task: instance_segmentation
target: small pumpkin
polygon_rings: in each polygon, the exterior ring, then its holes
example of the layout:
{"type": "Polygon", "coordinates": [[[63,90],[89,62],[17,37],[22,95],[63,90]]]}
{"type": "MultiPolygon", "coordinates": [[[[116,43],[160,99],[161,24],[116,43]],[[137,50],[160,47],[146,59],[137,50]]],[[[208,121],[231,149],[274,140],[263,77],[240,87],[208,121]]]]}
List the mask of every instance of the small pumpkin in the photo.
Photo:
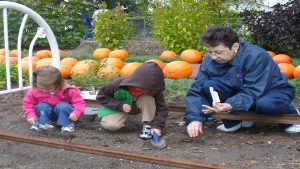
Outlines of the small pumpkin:
{"type": "MultiPolygon", "coordinates": [[[[40,59],[36,57],[32,57],[32,62],[34,63],[38,63],[36,62],[40,60],[40,59]]],[[[28,61],[29,59],[29,57],[26,57],[22,58],[22,61],[28,61]]]]}
{"type": "Polygon", "coordinates": [[[271,51],[267,51],[267,52],[272,58],[277,54],[275,52],[271,51]]]}
{"type": "MultiPolygon", "coordinates": [[[[28,74],[29,70],[29,61],[27,60],[22,60],[22,70],[23,74],[28,74]]],[[[36,66],[36,63],[34,62],[32,62],[32,70],[35,70],[36,66]]]]}
{"type": "Polygon", "coordinates": [[[181,60],[191,63],[197,63],[201,62],[203,57],[202,58],[202,54],[197,50],[193,49],[186,49],[188,50],[184,50],[181,54],[181,60]]]}
{"type": "Polygon", "coordinates": [[[60,71],[63,78],[65,79],[69,79],[71,76],[70,75],[72,68],[70,65],[61,65],[60,67],[60,71]]]}
{"type": "Polygon", "coordinates": [[[100,59],[107,58],[109,54],[111,51],[110,49],[106,48],[99,48],[95,50],[93,54],[93,57],[96,59],[100,59]]]}
{"type": "Polygon", "coordinates": [[[37,51],[35,54],[35,57],[38,57],[39,59],[50,58],[52,57],[52,54],[50,50],[39,50],[41,51],[37,51]]]}
{"type": "MultiPolygon", "coordinates": [[[[18,64],[18,58],[16,57],[9,57],[9,63],[12,64],[18,64]]],[[[6,64],[6,60],[4,58],[3,64],[6,64]]]]}
{"type": "Polygon", "coordinates": [[[111,51],[108,56],[110,58],[117,58],[123,60],[127,58],[129,54],[128,53],[126,50],[113,50],[115,51],[111,51]]]}
{"type": "Polygon", "coordinates": [[[289,63],[291,61],[291,57],[289,55],[285,54],[277,54],[279,55],[275,55],[273,58],[274,62],[279,63],[289,63]]]}
{"type": "MultiPolygon", "coordinates": [[[[63,50],[59,50],[60,59],[61,61],[64,57],[65,56],[65,52],[63,50]]],[[[52,51],[50,51],[51,55],[50,57],[52,57],[52,51]]]]}
{"type": "Polygon", "coordinates": [[[5,57],[5,56],[0,54],[0,63],[4,63],[5,57]]]}
{"type": "Polygon", "coordinates": [[[100,68],[97,74],[98,77],[101,78],[119,77],[120,75],[120,71],[121,69],[117,67],[109,65],[106,66],[101,68],[100,68]]]}
{"type": "Polygon", "coordinates": [[[293,72],[293,74],[294,78],[298,78],[300,74],[300,65],[299,65],[296,67],[295,68],[293,72]]]}
{"type": "Polygon", "coordinates": [[[144,62],[153,62],[157,64],[158,64],[158,65],[163,71],[164,66],[165,68],[165,63],[163,61],[156,59],[151,59],[144,62]]]}
{"type": "MultiPolygon", "coordinates": [[[[11,50],[9,53],[10,57],[18,57],[18,51],[16,50],[11,50]]],[[[24,55],[21,50],[21,57],[25,56],[24,55]]]]}
{"type": "Polygon", "coordinates": [[[104,66],[108,65],[112,66],[117,67],[120,69],[123,68],[124,64],[124,63],[121,59],[115,58],[106,58],[101,61],[101,65],[105,65],[104,66]]]}
{"type": "MultiPolygon", "coordinates": [[[[0,50],[0,55],[5,55],[5,49],[3,48],[1,49],[0,50]]],[[[7,51],[10,52],[10,51],[11,50],[7,51]]]]}
{"type": "Polygon", "coordinates": [[[36,62],[36,68],[38,68],[42,66],[50,66],[48,65],[52,66],[53,65],[52,62],[52,58],[43,58],[45,59],[40,59],[40,60],[36,62]]]}
{"type": "Polygon", "coordinates": [[[293,71],[294,73],[295,66],[289,63],[279,63],[278,65],[280,69],[280,72],[284,74],[289,78],[287,79],[291,79],[294,78],[293,71]]]}
{"type": "Polygon", "coordinates": [[[78,60],[75,58],[65,58],[61,60],[61,65],[67,65],[72,67],[77,64],[78,60]]]}
{"type": "Polygon", "coordinates": [[[177,56],[177,54],[173,51],[164,51],[160,56],[161,59],[175,59],[177,56]]]}
{"type": "Polygon", "coordinates": [[[136,69],[142,65],[141,63],[135,62],[131,62],[133,63],[129,63],[124,66],[121,70],[120,75],[122,77],[131,76],[131,75],[136,69]]]}
{"type": "Polygon", "coordinates": [[[187,62],[183,61],[174,61],[167,64],[166,65],[163,70],[164,75],[166,78],[175,79],[183,78],[187,78],[193,73],[193,69],[191,65],[187,62]]]}
{"type": "Polygon", "coordinates": [[[89,75],[90,73],[89,64],[85,63],[85,64],[83,63],[81,64],[77,64],[71,69],[71,73],[70,74],[72,78],[81,76],[85,75],[89,75]]]}

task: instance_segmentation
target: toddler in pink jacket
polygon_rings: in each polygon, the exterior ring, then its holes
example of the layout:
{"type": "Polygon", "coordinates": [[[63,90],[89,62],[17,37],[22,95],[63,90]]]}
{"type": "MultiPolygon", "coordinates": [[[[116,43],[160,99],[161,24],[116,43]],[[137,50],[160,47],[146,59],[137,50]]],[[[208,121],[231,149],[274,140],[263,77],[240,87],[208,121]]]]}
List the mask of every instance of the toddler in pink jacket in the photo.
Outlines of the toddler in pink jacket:
{"type": "Polygon", "coordinates": [[[77,88],[65,85],[64,81],[59,70],[52,66],[42,66],[37,69],[33,74],[33,81],[32,88],[28,90],[26,94],[23,99],[23,108],[25,117],[30,124],[32,125],[31,129],[36,130],[53,128],[53,122],[56,122],[58,126],[61,126],[61,131],[71,132],[74,131],[74,122],[78,120],[83,114],[86,105],[77,88]]]}

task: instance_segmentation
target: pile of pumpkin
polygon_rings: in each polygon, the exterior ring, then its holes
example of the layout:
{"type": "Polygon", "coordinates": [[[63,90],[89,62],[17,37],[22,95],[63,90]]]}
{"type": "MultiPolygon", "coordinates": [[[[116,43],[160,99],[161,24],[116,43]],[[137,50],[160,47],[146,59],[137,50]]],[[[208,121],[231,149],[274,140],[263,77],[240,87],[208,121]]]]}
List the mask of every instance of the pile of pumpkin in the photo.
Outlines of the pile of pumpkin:
{"type": "Polygon", "coordinates": [[[300,74],[300,65],[296,67],[292,64],[291,65],[291,60],[292,60],[290,56],[286,54],[276,54],[276,53],[272,51],[268,51],[269,55],[273,58],[274,62],[277,63],[281,72],[282,73],[286,75],[289,79],[297,78],[300,74]]]}
{"type": "MultiPolygon", "coordinates": [[[[99,48],[94,51],[93,56],[96,59],[102,59],[99,70],[97,75],[101,78],[115,76],[120,77],[129,76],[143,63],[133,62],[125,64],[124,59],[128,58],[128,52],[125,50],[116,50],[112,51],[107,48],[99,48]]],[[[163,61],[156,59],[150,59],[145,62],[153,62],[157,63],[162,70],[166,78],[176,79],[183,78],[188,78],[193,72],[193,66],[189,63],[199,63],[202,59],[202,54],[198,51],[193,49],[189,49],[182,52],[180,61],[173,61],[169,63],[164,63],[163,61]]],[[[177,54],[172,51],[164,51],[160,56],[161,59],[177,59],[177,54]]],[[[77,72],[72,70],[71,76],[77,72]]]]}

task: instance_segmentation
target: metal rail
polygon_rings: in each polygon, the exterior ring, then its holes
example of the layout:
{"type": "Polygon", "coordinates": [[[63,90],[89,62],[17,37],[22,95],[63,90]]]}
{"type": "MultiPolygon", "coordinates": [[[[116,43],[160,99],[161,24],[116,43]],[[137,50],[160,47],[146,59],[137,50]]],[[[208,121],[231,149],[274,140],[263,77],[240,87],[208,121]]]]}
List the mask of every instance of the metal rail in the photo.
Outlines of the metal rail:
{"type": "Polygon", "coordinates": [[[73,151],[93,154],[107,156],[115,158],[121,158],[129,160],[139,161],[147,163],[153,163],[161,165],[177,167],[183,168],[194,169],[237,169],[242,167],[231,166],[227,166],[215,164],[205,164],[197,161],[193,161],[186,159],[178,159],[170,157],[140,153],[128,151],[120,150],[116,150],[111,148],[103,147],[98,147],[70,142],[66,142],[53,140],[37,137],[28,136],[24,135],[14,134],[3,132],[0,131],[0,139],[14,141],[31,144],[56,148],[73,151]]]}

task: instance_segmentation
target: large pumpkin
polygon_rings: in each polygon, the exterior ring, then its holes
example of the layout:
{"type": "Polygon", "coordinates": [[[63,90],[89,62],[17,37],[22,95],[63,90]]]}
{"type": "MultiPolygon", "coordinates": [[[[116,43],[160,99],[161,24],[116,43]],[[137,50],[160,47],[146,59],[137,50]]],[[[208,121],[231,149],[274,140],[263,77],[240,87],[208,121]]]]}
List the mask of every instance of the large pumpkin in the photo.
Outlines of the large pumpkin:
{"type": "MultiPolygon", "coordinates": [[[[5,55],[5,49],[3,48],[1,49],[0,50],[0,55],[5,55]]],[[[10,52],[10,51],[11,50],[7,51],[10,52]]]]}
{"type": "Polygon", "coordinates": [[[184,50],[181,54],[181,60],[191,63],[197,63],[201,62],[202,58],[202,54],[197,50],[193,49],[186,49],[188,50],[184,50]]]}
{"type": "Polygon", "coordinates": [[[294,69],[293,74],[294,78],[298,78],[300,74],[300,65],[299,65],[294,69]]]}
{"type": "Polygon", "coordinates": [[[165,68],[165,63],[163,61],[156,59],[151,59],[144,62],[153,62],[157,64],[158,64],[158,65],[163,71],[164,66],[165,68]]]}
{"type": "Polygon", "coordinates": [[[277,54],[275,52],[271,51],[267,51],[267,52],[272,58],[277,54]]]}
{"type": "Polygon", "coordinates": [[[115,77],[119,77],[120,73],[120,68],[113,66],[107,65],[107,66],[100,68],[97,74],[98,77],[100,78],[115,77]]]}
{"type": "Polygon", "coordinates": [[[42,59],[36,62],[36,68],[38,68],[42,66],[50,66],[48,65],[52,66],[52,58],[46,58],[42,59]]]}
{"type": "Polygon", "coordinates": [[[193,69],[191,65],[187,62],[183,61],[174,61],[167,64],[166,65],[163,70],[164,75],[166,78],[175,79],[183,78],[187,78],[193,73],[193,69]]]}
{"type": "MultiPolygon", "coordinates": [[[[131,75],[136,69],[142,65],[141,63],[135,62],[131,62],[133,63],[129,63],[124,66],[121,70],[120,75],[122,77],[131,76],[131,75]]],[[[147,78],[146,76],[145,78],[147,78]]]]}
{"type": "MultiPolygon", "coordinates": [[[[18,64],[18,58],[16,57],[9,57],[9,63],[12,64],[18,64]]],[[[3,64],[6,64],[6,60],[4,58],[3,64]]]]}
{"type": "Polygon", "coordinates": [[[89,64],[85,64],[83,63],[81,64],[77,64],[71,69],[71,73],[70,74],[72,78],[77,77],[79,77],[85,75],[89,75],[90,69],[89,64]]]}
{"type": "Polygon", "coordinates": [[[115,58],[106,58],[101,61],[101,65],[105,66],[108,65],[112,66],[117,67],[120,69],[122,69],[124,65],[124,63],[121,59],[115,58]]]}
{"type": "Polygon", "coordinates": [[[177,56],[177,54],[173,51],[164,51],[160,56],[161,59],[175,59],[177,56]]]}
{"type": "Polygon", "coordinates": [[[39,58],[40,59],[47,58],[51,58],[52,56],[52,54],[50,50],[39,50],[41,51],[37,51],[35,54],[35,56],[39,58]]]}
{"type": "Polygon", "coordinates": [[[291,61],[291,57],[289,55],[283,54],[277,54],[279,55],[275,55],[273,58],[274,62],[279,63],[289,63],[291,61]]]}
{"type": "MultiPolygon", "coordinates": [[[[61,61],[64,57],[65,53],[63,50],[59,50],[60,59],[61,61]]],[[[51,55],[50,57],[52,57],[52,51],[50,51],[51,55]]]]}
{"type": "Polygon", "coordinates": [[[106,48],[99,48],[95,50],[93,54],[93,57],[97,59],[100,59],[107,58],[109,54],[111,51],[110,49],[106,48]]]}
{"type": "Polygon", "coordinates": [[[108,56],[110,58],[117,58],[123,60],[127,58],[129,54],[128,53],[126,50],[113,50],[115,51],[111,51],[108,56]]]}
{"type": "Polygon", "coordinates": [[[5,59],[5,56],[0,54],[0,63],[3,63],[5,59]]]}
{"type": "Polygon", "coordinates": [[[293,74],[295,67],[295,66],[289,63],[279,63],[278,65],[280,69],[280,72],[284,74],[290,79],[292,79],[294,77],[293,74]]]}
{"type": "Polygon", "coordinates": [[[72,68],[70,65],[61,65],[60,67],[60,71],[63,78],[66,79],[70,78],[71,76],[70,75],[72,68]]]}
{"type": "MultiPolygon", "coordinates": [[[[40,59],[36,57],[32,57],[32,62],[34,63],[38,63],[36,62],[40,60],[40,59]]],[[[29,57],[25,57],[21,59],[23,60],[21,61],[29,61],[29,57]]]]}
{"type": "Polygon", "coordinates": [[[65,58],[61,60],[61,65],[68,65],[72,67],[79,61],[75,58],[65,58]]]}

